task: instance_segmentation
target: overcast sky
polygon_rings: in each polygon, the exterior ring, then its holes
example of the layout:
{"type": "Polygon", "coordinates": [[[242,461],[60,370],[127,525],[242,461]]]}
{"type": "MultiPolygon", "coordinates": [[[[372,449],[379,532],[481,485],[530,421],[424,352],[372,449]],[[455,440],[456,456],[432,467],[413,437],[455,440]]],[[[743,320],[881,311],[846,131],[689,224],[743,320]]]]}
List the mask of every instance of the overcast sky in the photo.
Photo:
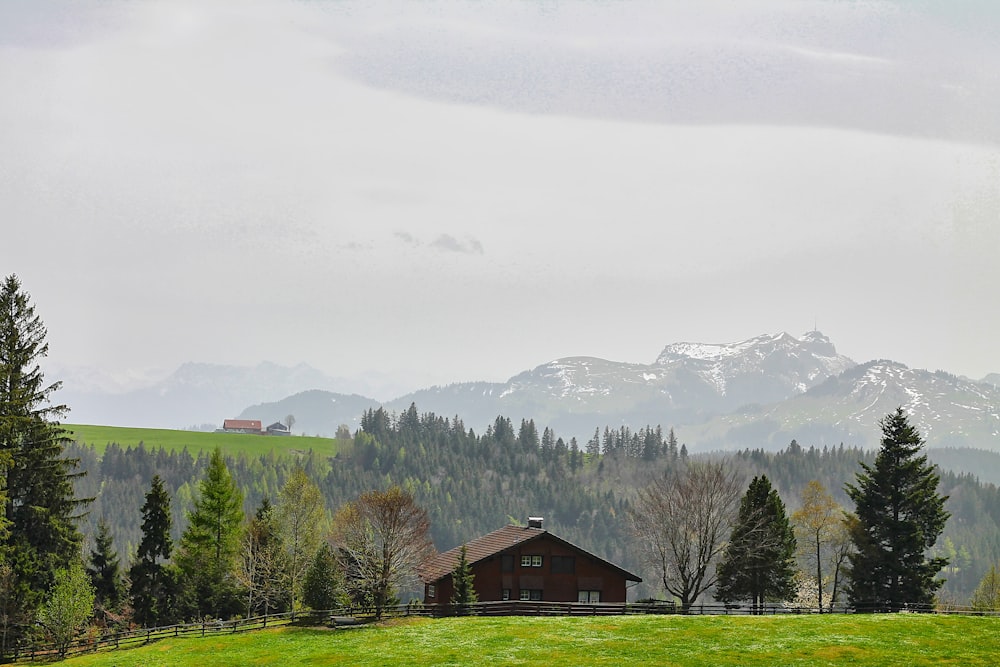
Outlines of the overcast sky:
{"type": "Polygon", "coordinates": [[[408,388],[464,380],[501,380],[555,358],[578,355],[649,364],[668,342],[733,342],[767,332],[820,330],[856,362],[882,358],[978,378],[1000,370],[1000,5],[989,0],[933,2],[619,2],[373,3],[372,2],[1,2],[0,20],[0,272],[18,274],[49,329],[50,363],[61,370],[88,366],[124,379],[194,361],[244,365],[305,362],[338,377],[380,372],[408,388]]]}

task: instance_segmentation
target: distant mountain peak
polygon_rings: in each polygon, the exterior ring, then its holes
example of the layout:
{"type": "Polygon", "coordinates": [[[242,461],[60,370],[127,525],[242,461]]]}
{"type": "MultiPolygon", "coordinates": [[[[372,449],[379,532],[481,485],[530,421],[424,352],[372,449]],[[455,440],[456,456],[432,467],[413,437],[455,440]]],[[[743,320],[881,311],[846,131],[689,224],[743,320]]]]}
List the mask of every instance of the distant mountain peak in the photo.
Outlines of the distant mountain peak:
{"type": "Polygon", "coordinates": [[[739,342],[715,344],[683,342],[668,344],[660,354],[655,363],[661,365],[687,359],[716,362],[756,352],[759,357],[780,349],[793,350],[797,348],[816,356],[829,357],[838,357],[836,350],[829,338],[817,330],[804,333],[799,339],[785,332],[764,334],[739,342]]]}

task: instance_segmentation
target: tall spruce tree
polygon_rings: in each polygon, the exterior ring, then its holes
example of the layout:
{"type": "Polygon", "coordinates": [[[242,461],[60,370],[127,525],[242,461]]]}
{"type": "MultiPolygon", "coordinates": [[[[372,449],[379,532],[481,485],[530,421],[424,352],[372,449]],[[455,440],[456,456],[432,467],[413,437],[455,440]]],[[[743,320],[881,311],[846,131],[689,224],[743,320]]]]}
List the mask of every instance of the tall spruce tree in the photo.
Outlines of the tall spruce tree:
{"type": "Polygon", "coordinates": [[[175,599],[176,595],[176,574],[165,564],[171,555],[173,546],[170,535],[172,521],[169,496],[159,475],[154,475],[142,509],[142,537],[138,547],[136,559],[129,571],[130,587],[134,616],[134,620],[142,626],[148,627],[171,622],[176,619],[175,599]]]}
{"type": "Polygon", "coordinates": [[[76,520],[86,501],[76,498],[73,486],[78,461],[63,456],[68,437],[57,421],[67,410],[66,406],[51,404],[51,396],[60,386],[59,382],[46,384],[39,362],[48,354],[47,331],[16,276],[10,274],[0,286],[0,476],[3,510],[0,520],[0,557],[11,565],[12,585],[8,602],[14,615],[31,616],[52,584],[57,571],[66,569],[79,556],[81,539],[76,520]]]}
{"type": "Polygon", "coordinates": [[[199,495],[194,502],[194,510],[188,514],[188,525],[182,536],[176,560],[182,576],[184,602],[183,609],[186,616],[230,617],[243,611],[244,606],[237,578],[244,516],[242,494],[232,478],[219,448],[211,454],[205,475],[200,484],[199,495]]]}
{"type": "Polygon", "coordinates": [[[453,592],[450,602],[458,607],[458,612],[462,613],[467,605],[478,602],[478,596],[474,587],[474,576],[467,555],[467,547],[463,544],[460,549],[456,566],[452,574],[453,592]]]}
{"type": "Polygon", "coordinates": [[[91,551],[87,571],[94,589],[96,602],[104,611],[112,611],[118,608],[123,597],[123,582],[119,558],[113,546],[113,539],[107,522],[103,517],[98,523],[94,547],[91,551]]]}
{"type": "Polygon", "coordinates": [[[947,497],[938,494],[939,475],[921,452],[924,442],[916,429],[909,424],[906,414],[899,408],[881,420],[882,435],[881,446],[873,466],[861,463],[862,471],[856,474],[856,484],[846,484],[846,492],[856,506],[857,522],[852,524],[851,535],[855,550],[849,557],[849,583],[847,589],[849,601],[858,611],[899,611],[909,604],[930,605],[944,580],[934,578],[949,561],[945,558],[928,558],[927,552],[935,543],[950,515],[943,507],[947,497]]]}
{"type": "Polygon", "coordinates": [[[718,583],[715,598],[725,602],[750,600],[753,613],[762,613],[765,602],[789,600],[795,595],[794,574],[794,558],[796,543],[793,529],[786,515],[784,504],[766,476],[762,475],[753,479],[741,501],[738,518],[723,558],[718,567],[718,583]]]}

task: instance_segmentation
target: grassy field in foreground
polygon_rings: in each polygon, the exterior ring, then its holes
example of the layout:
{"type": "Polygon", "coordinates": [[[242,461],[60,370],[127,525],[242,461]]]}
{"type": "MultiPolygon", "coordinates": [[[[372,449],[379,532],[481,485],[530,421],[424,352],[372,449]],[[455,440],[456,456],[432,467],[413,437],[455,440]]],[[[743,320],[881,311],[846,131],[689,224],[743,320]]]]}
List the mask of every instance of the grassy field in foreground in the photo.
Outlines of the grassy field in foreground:
{"type": "Polygon", "coordinates": [[[619,617],[540,617],[405,619],[375,626],[329,630],[292,627],[216,637],[167,639],[144,647],[76,657],[63,662],[68,667],[216,667],[236,665],[280,665],[284,667],[335,665],[545,665],[551,667],[575,665],[906,665],[996,665],[1000,654],[1000,618],[900,614],[896,615],[862,615],[738,617],[625,616],[619,617]]]}
{"type": "Polygon", "coordinates": [[[124,447],[138,445],[141,441],[148,448],[161,448],[179,451],[186,447],[194,457],[200,451],[211,451],[219,446],[224,454],[233,456],[243,453],[253,457],[272,452],[307,451],[311,449],[326,456],[332,456],[338,452],[338,440],[330,438],[295,436],[266,436],[247,434],[204,432],[178,430],[67,424],[62,427],[71,432],[74,440],[95,446],[100,454],[109,443],[116,443],[124,447]]]}

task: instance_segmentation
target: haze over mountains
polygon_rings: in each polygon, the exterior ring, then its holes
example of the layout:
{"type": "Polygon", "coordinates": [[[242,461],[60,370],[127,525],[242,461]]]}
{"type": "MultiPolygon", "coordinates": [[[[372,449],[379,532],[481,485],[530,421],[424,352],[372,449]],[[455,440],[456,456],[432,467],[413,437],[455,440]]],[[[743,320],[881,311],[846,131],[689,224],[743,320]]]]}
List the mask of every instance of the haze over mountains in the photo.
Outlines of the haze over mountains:
{"type": "Polygon", "coordinates": [[[304,364],[289,368],[263,362],[254,368],[186,363],[166,379],[136,390],[112,393],[69,382],[58,398],[72,407],[68,422],[174,428],[213,427],[230,417],[253,418],[269,423],[295,415],[295,432],[331,436],[342,423],[356,430],[363,411],[381,405],[399,413],[414,403],[420,411],[460,417],[468,428],[481,432],[500,414],[515,420],[534,419],[539,429],[548,426],[567,441],[574,436],[582,443],[603,427],[659,425],[673,427],[692,451],[751,447],[780,448],[794,438],[804,445],[854,444],[869,447],[878,443],[878,420],[899,405],[909,412],[931,447],[970,447],[1000,451],[1000,396],[995,373],[979,382],[940,371],[932,372],[885,360],[858,363],[838,353],[833,343],[817,330],[795,337],[786,333],[767,334],[732,344],[672,343],[650,364],[618,362],[591,357],[567,357],[533,368],[502,382],[466,382],[421,389],[384,402],[353,391],[346,379],[330,377],[304,364]]]}

